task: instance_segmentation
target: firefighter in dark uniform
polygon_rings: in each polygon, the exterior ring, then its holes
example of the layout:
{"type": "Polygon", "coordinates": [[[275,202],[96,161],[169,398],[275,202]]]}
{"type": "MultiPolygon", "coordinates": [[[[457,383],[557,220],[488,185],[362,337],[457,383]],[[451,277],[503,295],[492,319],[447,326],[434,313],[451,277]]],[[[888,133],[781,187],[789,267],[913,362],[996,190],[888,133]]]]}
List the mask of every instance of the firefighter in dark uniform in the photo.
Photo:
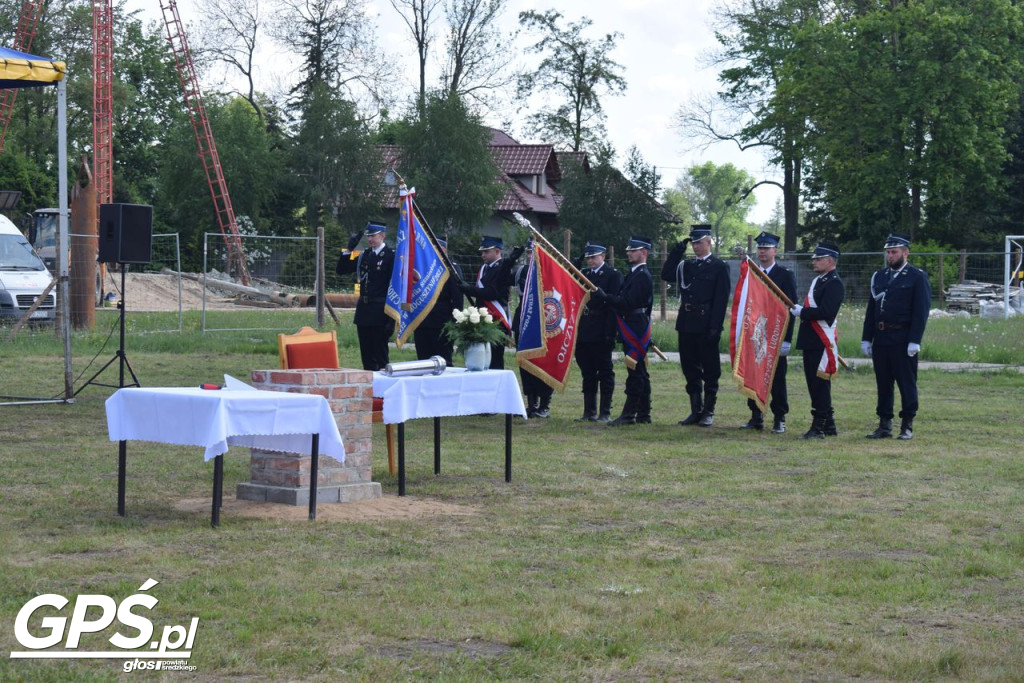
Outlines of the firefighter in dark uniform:
{"type": "MultiPolygon", "coordinates": [[[[483,236],[478,250],[484,262],[477,275],[476,283],[463,282],[458,286],[463,293],[471,298],[477,307],[485,307],[506,333],[511,335],[511,320],[509,312],[509,288],[515,285],[512,268],[523,251],[522,247],[516,247],[508,260],[502,257],[503,240],[497,237],[483,236]]],[[[504,369],[504,345],[492,343],[490,369],[504,369]]]]}
{"type": "MultiPolygon", "coordinates": [[[[584,411],[578,421],[609,422],[615,386],[615,376],[611,359],[617,334],[617,325],[614,311],[606,301],[598,301],[592,296],[582,313],[576,345],[575,358],[581,372],[584,401],[584,411]],[[598,392],[600,392],[600,404],[598,404],[598,392]]],[[[618,295],[622,285],[622,275],[615,269],[605,263],[606,248],[599,244],[587,243],[584,249],[586,264],[583,272],[592,284],[600,288],[608,295],[618,295]]]]}
{"type": "MultiPolygon", "coordinates": [[[[442,332],[443,324],[453,319],[452,312],[455,308],[461,310],[464,306],[464,298],[458,286],[463,277],[462,272],[457,264],[452,263],[455,272],[451,273],[443,286],[433,307],[414,332],[414,343],[418,360],[428,359],[436,355],[444,358],[447,366],[451,368],[454,346],[453,342],[442,332]]],[[[439,238],[436,242],[447,255],[447,241],[439,238]]]]}
{"type": "MultiPolygon", "coordinates": [[[[779,289],[793,302],[797,303],[796,281],[794,272],[776,263],[776,257],[780,236],[763,231],[756,238],[758,266],[779,289]]],[[[794,320],[791,314],[789,320],[781,347],[771,390],[771,399],[770,406],[773,416],[772,433],[782,433],[786,432],[785,419],[789,410],[786,380],[788,365],[788,356],[793,336],[794,320]]],[[[747,429],[764,430],[764,416],[752,399],[748,399],[747,404],[751,411],[751,419],[740,428],[747,429]]]]}
{"type": "Polygon", "coordinates": [[[878,428],[866,437],[874,439],[891,437],[894,408],[894,383],[899,388],[901,399],[901,425],[898,439],[908,440],[913,438],[913,422],[919,407],[917,383],[918,356],[931,304],[930,282],[926,273],[908,263],[910,239],[904,235],[894,234],[889,236],[885,244],[887,267],[877,271],[872,276],[870,289],[872,297],[868,302],[862,334],[862,352],[871,358],[876,379],[878,428]]]}
{"type": "MultiPolygon", "coordinates": [[[[550,418],[550,403],[554,389],[524,367],[519,367],[520,375],[523,391],[526,396],[526,405],[527,419],[536,418],[550,418]]],[[[526,281],[529,269],[527,265],[520,265],[515,271],[514,279],[519,296],[519,300],[512,321],[512,327],[515,334],[514,338],[518,345],[523,303],[523,296],[526,286],[526,281]]]]}
{"type": "Polygon", "coordinates": [[[812,267],[817,276],[812,282],[805,305],[798,304],[791,308],[791,313],[801,321],[796,348],[803,351],[803,367],[807,386],[811,401],[812,425],[802,438],[823,438],[837,435],[831,396],[831,376],[819,370],[826,353],[826,345],[821,336],[828,337],[825,327],[833,327],[837,316],[845,297],[845,288],[835,269],[840,253],[837,245],[829,242],[818,243],[812,258],[812,267]]]}
{"type": "Polygon", "coordinates": [[[356,272],[360,289],[354,317],[360,348],[363,370],[380,371],[389,363],[388,342],[394,330],[394,320],[385,314],[385,304],[394,264],[394,251],[384,243],[386,226],[382,221],[370,221],[363,232],[352,235],[346,249],[342,251],[335,271],[341,276],[356,272]],[[365,235],[369,248],[360,252],[355,251],[363,234],[365,235]]]}
{"type": "Polygon", "coordinates": [[[686,381],[685,390],[689,396],[691,413],[678,424],[712,427],[721,373],[719,347],[730,291],[729,269],[725,262],[712,255],[711,225],[700,224],[692,226],[689,238],[677,244],[668,255],[661,271],[662,280],[678,283],[680,307],[675,327],[677,332],[681,367],[686,381]],[[684,260],[687,242],[694,251],[695,257],[684,260]]]}
{"type": "MultiPolygon", "coordinates": [[[[605,301],[615,311],[627,358],[632,350],[626,339],[626,332],[640,341],[649,333],[651,312],[653,304],[653,277],[645,263],[653,245],[648,237],[632,236],[626,248],[626,254],[630,269],[624,278],[618,294],[607,294],[601,287],[591,294],[600,301],[605,301]]],[[[651,386],[646,360],[646,348],[634,349],[636,364],[627,362],[627,377],[625,385],[626,399],[620,416],[606,424],[610,426],[628,425],[651,422],[651,386]]]]}

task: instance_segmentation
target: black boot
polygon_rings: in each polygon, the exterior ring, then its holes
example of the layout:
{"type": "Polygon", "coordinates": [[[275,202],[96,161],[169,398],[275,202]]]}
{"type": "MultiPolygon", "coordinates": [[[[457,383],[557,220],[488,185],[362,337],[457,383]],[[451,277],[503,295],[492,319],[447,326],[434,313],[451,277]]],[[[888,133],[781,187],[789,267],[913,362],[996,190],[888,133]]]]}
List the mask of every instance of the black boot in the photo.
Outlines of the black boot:
{"type": "Polygon", "coordinates": [[[636,424],[636,418],[639,402],[639,398],[635,396],[627,395],[621,415],[614,420],[609,422],[607,426],[612,426],[631,425],[636,424]]]}
{"type": "Polygon", "coordinates": [[[636,420],[636,424],[651,424],[651,400],[649,395],[646,395],[639,398],[636,420]]]}
{"type": "Polygon", "coordinates": [[[550,417],[550,411],[549,409],[551,397],[551,393],[546,393],[539,397],[539,401],[537,409],[534,412],[534,417],[546,419],[550,417]]]}
{"type": "Polygon", "coordinates": [[[774,417],[773,426],[771,430],[774,433],[780,434],[786,432],[786,427],[784,419],[784,415],[775,415],[774,417]]]}
{"type": "Polygon", "coordinates": [[[826,417],[823,430],[826,436],[838,436],[837,428],[834,419],[834,409],[830,408],[826,417]]]}
{"type": "Polygon", "coordinates": [[[593,393],[586,393],[584,396],[584,411],[582,416],[575,421],[579,422],[587,421],[592,422],[597,421],[597,396],[593,393]]]}
{"type": "Polygon", "coordinates": [[[606,423],[610,422],[611,418],[610,414],[613,395],[613,391],[611,390],[606,391],[602,387],[600,395],[600,408],[597,421],[606,423]]]}
{"type": "Polygon", "coordinates": [[[810,439],[812,438],[825,439],[825,431],[824,431],[826,419],[825,417],[821,417],[816,414],[812,413],[812,424],[810,428],[803,436],[804,439],[810,439]]]}
{"type": "Polygon", "coordinates": [[[698,425],[702,427],[709,427],[713,425],[713,418],[717,400],[717,392],[711,391],[706,391],[705,393],[703,410],[699,420],[698,425]]]}
{"type": "Polygon", "coordinates": [[[741,426],[740,429],[750,429],[760,431],[764,429],[764,414],[756,408],[751,408],[751,418],[746,424],[741,426]]]}
{"type": "Polygon", "coordinates": [[[900,432],[896,439],[903,440],[909,440],[913,438],[913,418],[902,418],[901,423],[900,432]]]}
{"type": "Polygon", "coordinates": [[[526,406],[527,419],[533,418],[535,414],[537,407],[537,396],[531,393],[527,393],[526,396],[527,399],[526,406]]]}
{"type": "Polygon", "coordinates": [[[684,426],[697,424],[700,420],[703,409],[703,401],[700,393],[690,394],[690,401],[691,411],[690,415],[677,423],[684,426]]]}
{"type": "Polygon", "coordinates": [[[892,435],[892,419],[880,418],[878,427],[872,433],[867,435],[866,438],[875,439],[890,438],[892,435]]]}

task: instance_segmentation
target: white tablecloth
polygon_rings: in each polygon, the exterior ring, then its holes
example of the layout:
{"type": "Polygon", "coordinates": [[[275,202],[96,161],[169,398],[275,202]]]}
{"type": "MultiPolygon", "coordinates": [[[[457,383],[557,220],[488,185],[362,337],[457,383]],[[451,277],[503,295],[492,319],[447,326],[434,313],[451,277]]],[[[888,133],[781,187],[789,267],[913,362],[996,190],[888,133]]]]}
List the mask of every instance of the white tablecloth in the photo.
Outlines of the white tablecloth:
{"type": "Polygon", "coordinates": [[[469,372],[462,368],[449,368],[443,374],[405,377],[391,377],[379,372],[374,372],[373,395],[383,399],[383,422],[388,423],[401,423],[411,419],[468,415],[486,413],[517,414],[525,418],[526,410],[515,373],[509,370],[492,370],[469,372]]]}
{"type": "Polygon", "coordinates": [[[229,445],[292,453],[310,453],[311,434],[319,434],[319,453],[343,462],[345,453],[341,437],[327,400],[319,395],[250,390],[205,390],[197,388],[122,388],[113,394],[105,403],[110,441],[139,440],[205,447],[205,461],[227,452],[229,445]]]}

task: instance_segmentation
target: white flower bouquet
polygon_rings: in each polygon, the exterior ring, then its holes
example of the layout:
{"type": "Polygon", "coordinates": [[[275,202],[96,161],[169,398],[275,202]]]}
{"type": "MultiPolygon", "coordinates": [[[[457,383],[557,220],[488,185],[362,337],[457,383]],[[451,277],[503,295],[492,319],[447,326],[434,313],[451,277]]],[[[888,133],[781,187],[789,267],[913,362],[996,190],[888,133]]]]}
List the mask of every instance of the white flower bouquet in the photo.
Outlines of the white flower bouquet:
{"type": "Polygon", "coordinates": [[[491,344],[507,344],[511,338],[503,331],[500,325],[486,309],[470,306],[461,310],[453,309],[452,314],[452,319],[444,324],[443,331],[447,338],[455,344],[460,352],[464,353],[466,348],[470,345],[478,343],[491,344]]]}

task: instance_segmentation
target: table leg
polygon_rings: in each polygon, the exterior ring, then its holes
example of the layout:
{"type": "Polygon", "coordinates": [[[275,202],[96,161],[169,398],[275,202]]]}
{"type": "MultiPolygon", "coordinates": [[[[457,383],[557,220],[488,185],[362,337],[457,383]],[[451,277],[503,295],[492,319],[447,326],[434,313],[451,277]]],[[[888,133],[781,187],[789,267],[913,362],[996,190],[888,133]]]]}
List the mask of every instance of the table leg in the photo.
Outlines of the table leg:
{"type": "Polygon", "coordinates": [[[441,473],[441,419],[435,416],[434,421],[434,472],[436,476],[441,473]]]}
{"type": "Polygon", "coordinates": [[[126,478],[126,440],[119,440],[118,465],[118,514],[123,517],[125,514],[125,500],[126,478]]]}
{"type": "Polygon", "coordinates": [[[223,454],[215,456],[214,471],[213,498],[211,520],[211,526],[215,528],[219,526],[219,518],[221,503],[223,483],[223,454]]]}
{"type": "Polygon", "coordinates": [[[511,481],[512,453],[512,414],[508,413],[505,417],[505,481],[510,484],[511,481]]]}
{"type": "Polygon", "coordinates": [[[311,452],[311,476],[309,498],[309,518],[311,521],[316,519],[317,494],[318,488],[318,466],[319,434],[317,433],[312,435],[311,452]]]}
{"type": "Polygon", "coordinates": [[[398,496],[405,496],[406,473],[405,472],[405,436],[404,423],[398,423],[397,429],[398,437],[398,496]]]}

